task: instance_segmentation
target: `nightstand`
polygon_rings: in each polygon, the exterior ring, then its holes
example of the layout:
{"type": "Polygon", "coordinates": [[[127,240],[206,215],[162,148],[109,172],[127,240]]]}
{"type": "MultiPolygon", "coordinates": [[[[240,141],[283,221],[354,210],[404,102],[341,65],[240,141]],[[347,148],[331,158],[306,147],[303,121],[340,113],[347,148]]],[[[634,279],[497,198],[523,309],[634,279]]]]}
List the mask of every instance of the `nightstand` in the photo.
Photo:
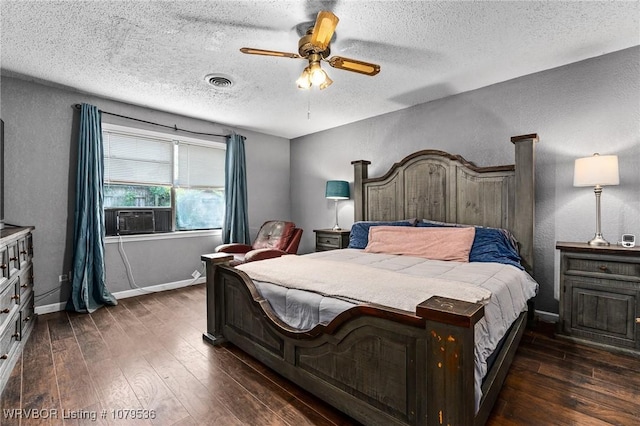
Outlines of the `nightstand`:
{"type": "Polygon", "coordinates": [[[555,247],[560,250],[561,259],[560,272],[560,320],[558,334],[567,338],[640,357],[640,247],[626,248],[617,245],[607,246],[591,246],[585,243],[558,242],[555,247]]]}
{"type": "Polygon", "coordinates": [[[315,251],[322,251],[346,248],[348,248],[350,231],[348,230],[319,229],[313,231],[316,235],[316,244],[315,251]]]}

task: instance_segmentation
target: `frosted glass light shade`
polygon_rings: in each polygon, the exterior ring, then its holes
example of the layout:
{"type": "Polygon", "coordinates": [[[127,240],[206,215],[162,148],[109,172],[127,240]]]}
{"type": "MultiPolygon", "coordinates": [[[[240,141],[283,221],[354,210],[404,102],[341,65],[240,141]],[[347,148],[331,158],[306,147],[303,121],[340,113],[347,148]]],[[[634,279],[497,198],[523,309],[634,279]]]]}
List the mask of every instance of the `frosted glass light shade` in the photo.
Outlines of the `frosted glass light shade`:
{"type": "Polygon", "coordinates": [[[604,155],[594,154],[593,156],[581,158],[575,160],[574,175],[574,186],[594,186],[598,185],[602,186],[617,185],[619,184],[618,156],[614,155],[604,155]]]}
{"type": "Polygon", "coordinates": [[[296,81],[297,87],[300,89],[306,90],[310,88],[311,86],[311,82],[310,78],[309,67],[305,67],[301,75],[296,81]]]}
{"type": "Polygon", "coordinates": [[[326,73],[320,66],[319,62],[315,62],[310,65],[310,80],[313,85],[319,86],[324,83],[327,77],[326,73]]]}

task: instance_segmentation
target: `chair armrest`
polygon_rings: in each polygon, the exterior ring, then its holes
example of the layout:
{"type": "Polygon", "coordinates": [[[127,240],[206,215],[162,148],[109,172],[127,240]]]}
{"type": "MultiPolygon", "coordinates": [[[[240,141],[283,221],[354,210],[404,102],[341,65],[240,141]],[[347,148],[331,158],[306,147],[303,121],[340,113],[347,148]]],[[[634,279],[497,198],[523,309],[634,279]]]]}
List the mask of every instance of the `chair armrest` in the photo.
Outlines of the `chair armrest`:
{"type": "Polygon", "coordinates": [[[215,252],[234,253],[246,253],[252,250],[252,246],[250,245],[238,243],[229,243],[227,244],[223,244],[216,247],[215,252]]]}
{"type": "Polygon", "coordinates": [[[298,249],[302,234],[303,234],[303,229],[301,228],[295,228],[292,234],[291,240],[290,241],[286,249],[285,249],[288,253],[293,254],[297,254],[298,249]]]}
{"type": "Polygon", "coordinates": [[[265,249],[257,249],[249,251],[245,256],[244,261],[247,262],[267,259],[274,258],[289,254],[284,250],[264,248],[265,249]]]}

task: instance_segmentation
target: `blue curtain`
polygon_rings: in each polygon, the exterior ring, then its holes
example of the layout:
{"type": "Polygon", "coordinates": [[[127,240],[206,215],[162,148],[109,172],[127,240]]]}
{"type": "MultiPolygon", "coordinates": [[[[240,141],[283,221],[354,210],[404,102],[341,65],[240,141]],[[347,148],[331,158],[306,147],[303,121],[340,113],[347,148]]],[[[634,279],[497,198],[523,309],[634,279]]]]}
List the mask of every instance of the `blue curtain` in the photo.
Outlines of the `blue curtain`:
{"type": "Polygon", "coordinates": [[[248,222],[248,212],[246,170],[245,150],[244,145],[245,137],[240,135],[233,134],[227,137],[227,141],[225,169],[225,217],[223,227],[223,243],[240,243],[251,244],[248,222]]]}
{"type": "Polygon", "coordinates": [[[72,285],[71,294],[67,303],[66,310],[91,313],[105,304],[116,305],[117,301],[105,287],[104,240],[105,232],[103,202],[103,181],[104,171],[103,144],[100,112],[97,107],[82,103],[80,114],[80,125],[78,143],[78,157],[76,187],[76,198],[74,232],[72,285]]]}

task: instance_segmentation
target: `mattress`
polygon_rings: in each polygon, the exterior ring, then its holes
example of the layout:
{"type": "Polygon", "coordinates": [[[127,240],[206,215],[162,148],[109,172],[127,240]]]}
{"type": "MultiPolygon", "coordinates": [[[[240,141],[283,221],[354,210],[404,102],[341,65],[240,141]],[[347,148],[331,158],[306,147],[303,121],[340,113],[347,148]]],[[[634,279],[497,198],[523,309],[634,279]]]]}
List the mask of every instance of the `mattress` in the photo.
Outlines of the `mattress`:
{"type": "MultiPolygon", "coordinates": [[[[337,262],[349,262],[398,273],[399,280],[404,275],[419,276],[466,283],[486,289],[492,294],[485,304],[485,315],[475,326],[475,369],[476,409],[481,397],[481,383],[487,371],[487,361],[518,316],[527,309],[527,301],[536,295],[539,286],[529,274],[511,265],[492,263],[440,261],[407,256],[367,253],[358,249],[343,249],[308,254],[303,256],[310,259],[322,259],[337,262]]],[[[273,283],[254,281],[257,289],[270,304],[275,313],[282,321],[299,330],[309,330],[317,324],[327,324],[340,313],[362,302],[337,295],[329,296],[309,291],[285,287],[273,283]]]]}

